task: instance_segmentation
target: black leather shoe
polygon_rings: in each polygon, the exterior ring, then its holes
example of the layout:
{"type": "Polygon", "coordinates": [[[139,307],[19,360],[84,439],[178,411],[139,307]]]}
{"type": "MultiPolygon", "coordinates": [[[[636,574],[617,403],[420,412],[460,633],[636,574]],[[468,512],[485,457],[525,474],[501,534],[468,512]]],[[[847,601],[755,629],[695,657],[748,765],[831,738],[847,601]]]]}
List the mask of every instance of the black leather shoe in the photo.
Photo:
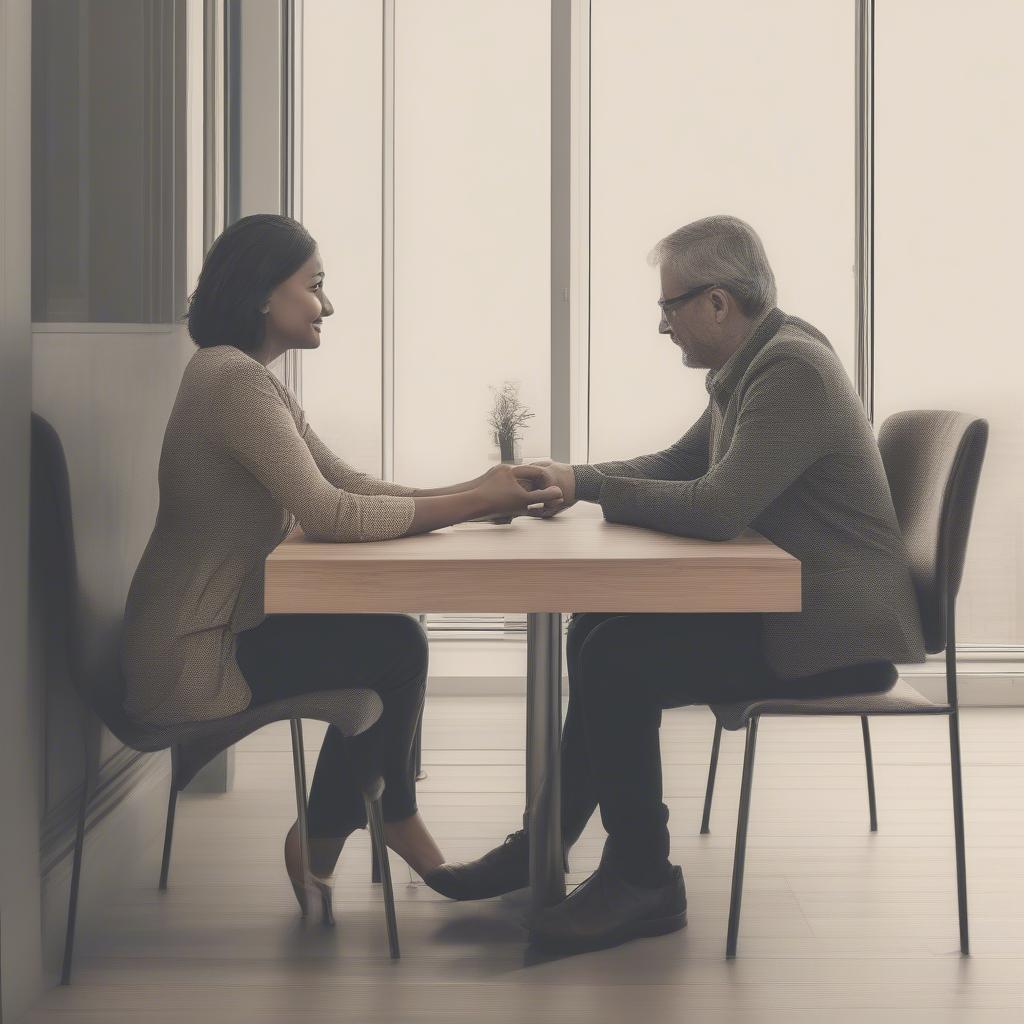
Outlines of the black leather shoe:
{"type": "Polygon", "coordinates": [[[521,830],[507,836],[503,844],[474,861],[463,863],[446,863],[423,876],[424,882],[432,889],[454,900],[474,900],[494,897],[526,887],[529,883],[529,844],[525,831],[521,830]]]}
{"type": "Polygon", "coordinates": [[[564,901],[541,912],[530,925],[530,941],[541,949],[557,952],[580,952],[614,946],[634,938],[664,934],[684,928],[687,922],[685,889],[681,867],[673,865],[671,880],[659,888],[647,888],[635,885],[617,876],[603,862],[598,870],[573,890],[564,901]]]}

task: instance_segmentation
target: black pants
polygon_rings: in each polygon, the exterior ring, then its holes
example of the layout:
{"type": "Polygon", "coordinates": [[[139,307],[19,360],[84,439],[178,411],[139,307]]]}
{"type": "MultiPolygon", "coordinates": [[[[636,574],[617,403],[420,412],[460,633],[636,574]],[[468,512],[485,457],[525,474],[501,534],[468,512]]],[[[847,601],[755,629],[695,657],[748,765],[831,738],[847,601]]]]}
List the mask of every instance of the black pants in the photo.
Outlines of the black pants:
{"type": "Polygon", "coordinates": [[[236,659],[253,694],[252,704],[265,703],[288,696],[323,690],[364,688],[376,690],[383,702],[383,715],[373,727],[358,736],[347,738],[333,725],[326,731],[310,789],[307,827],[311,837],[343,836],[367,824],[360,781],[380,774],[385,782],[381,808],[385,821],[399,821],[416,812],[413,740],[424,698],[428,659],[427,637],[416,619],[406,615],[319,614],[270,614],[259,626],[238,635],[236,659]]]}
{"type": "Polygon", "coordinates": [[[570,692],[561,745],[563,839],[567,848],[577,840],[598,805],[608,837],[604,853],[610,865],[624,877],[640,885],[659,885],[670,873],[668,815],[663,799],[659,735],[662,709],[692,704],[723,703],[770,696],[814,696],[887,690],[893,682],[891,662],[869,662],[800,680],[777,679],[762,661],[760,613],[622,614],[574,614],[568,630],[567,659],[570,692]]]}

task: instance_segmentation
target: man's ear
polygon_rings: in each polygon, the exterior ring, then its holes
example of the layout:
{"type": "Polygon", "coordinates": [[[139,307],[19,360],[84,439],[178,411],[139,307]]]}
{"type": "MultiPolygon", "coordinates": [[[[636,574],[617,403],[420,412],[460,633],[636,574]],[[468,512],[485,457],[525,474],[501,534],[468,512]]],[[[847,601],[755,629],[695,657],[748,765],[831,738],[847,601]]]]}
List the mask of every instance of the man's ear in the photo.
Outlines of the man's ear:
{"type": "Polygon", "coordinates": [[[721,323],[725,318],[728,313],[731,301],[731,297],[722,289],[715,288],[709,293],[713,306],[715,319],[716,323],[721,323]]]}

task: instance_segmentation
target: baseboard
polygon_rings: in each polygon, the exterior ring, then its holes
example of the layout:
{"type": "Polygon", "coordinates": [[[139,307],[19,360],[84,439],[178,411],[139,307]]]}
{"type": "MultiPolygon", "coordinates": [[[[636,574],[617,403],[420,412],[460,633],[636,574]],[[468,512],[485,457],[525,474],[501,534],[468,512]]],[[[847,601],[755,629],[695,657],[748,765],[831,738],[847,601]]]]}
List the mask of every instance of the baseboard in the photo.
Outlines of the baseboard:
{"type": "MultiPolygon", "coordinates": [[[[428,696],[525,697],[526,690],[525,677],[521,675],[485,676],[431,676],[428,683],[428,696]]],[[[962,707],[1024,707],[1024,677],[962,676],[958,679],[960,703],[962,707]]],[[[944,702],[947,698],[945,677],[905,674],[904,678],[925,697],[936,702],[944,702]]],[[[563,676],[562,697],[568,697],[567,680],[563,676]]]]}
{"type": "MultiPolygon", "coordinates": [[[[441,696],[525,696],[526,638],[521,633],[472,638],[431,637],[431,669],[427,694],[441,696]]],[[[1017,650],[1000,651],[966,648],[957,654],[960,701],[963,706],[1024,706],[1024,661],[1017,650]]],[[[946,698],[945,665],[944,654],[928,657],[924,663],[899,666],[901,676],[929,699],[943,702],[946,698]]],[[[567,693],[567,683],[563,676],[563,693],[567,693]]]]}

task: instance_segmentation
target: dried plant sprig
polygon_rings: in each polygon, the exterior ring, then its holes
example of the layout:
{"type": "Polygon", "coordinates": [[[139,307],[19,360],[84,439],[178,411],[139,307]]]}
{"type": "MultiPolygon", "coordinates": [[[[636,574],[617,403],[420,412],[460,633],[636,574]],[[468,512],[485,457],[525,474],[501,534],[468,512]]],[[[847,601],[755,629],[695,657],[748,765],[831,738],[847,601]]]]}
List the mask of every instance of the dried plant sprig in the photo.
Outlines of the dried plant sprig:
{"type": "Polygon", "coordinates": [[[495,396],[489,418],[489,422],[495,442],[501,450],[503,458],[511,457],[516,442],[522,440],[521,429],[526,425],[528,420],[535,416],[520,399],[518,382],[505,382],[500,388],[490,387],[495,396]]]}

